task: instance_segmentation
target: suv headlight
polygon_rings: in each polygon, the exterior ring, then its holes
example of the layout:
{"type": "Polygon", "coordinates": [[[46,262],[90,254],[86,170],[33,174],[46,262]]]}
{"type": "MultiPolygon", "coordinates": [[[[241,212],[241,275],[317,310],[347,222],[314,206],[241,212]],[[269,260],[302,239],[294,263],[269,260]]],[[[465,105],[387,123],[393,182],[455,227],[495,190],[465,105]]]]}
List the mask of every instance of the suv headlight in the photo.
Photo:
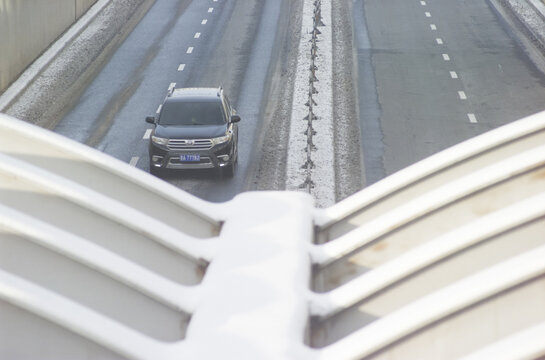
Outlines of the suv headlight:
{"type": "Polygon", "coordinates": [[[216,145],[228,142],[231,138],[231,136],[233,135],[229,134],[224,136],[213,138],[211,140],[214,145],[216,145]]]}
{"type": "Polygon", "coordinates": [[[167,145],[169,139],[165,138],[158,137],[156,136],[152,136],[151,139],[153,143],[160,145],[167,145]]]}

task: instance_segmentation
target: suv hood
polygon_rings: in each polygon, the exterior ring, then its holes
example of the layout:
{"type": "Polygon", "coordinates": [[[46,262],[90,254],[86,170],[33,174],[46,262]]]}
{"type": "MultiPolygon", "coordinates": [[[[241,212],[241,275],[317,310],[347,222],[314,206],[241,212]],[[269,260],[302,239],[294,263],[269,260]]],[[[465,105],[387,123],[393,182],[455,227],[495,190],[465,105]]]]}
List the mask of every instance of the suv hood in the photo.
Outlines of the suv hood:
{"type": "Polygon", "coordinates": [[[178,126],[163,126],[158,124],[155,129],[155,136],[172,139],[206,139],[218,137],[226,135],[227,128],[227,124],[217,125],[200,125],[178,126]]]}

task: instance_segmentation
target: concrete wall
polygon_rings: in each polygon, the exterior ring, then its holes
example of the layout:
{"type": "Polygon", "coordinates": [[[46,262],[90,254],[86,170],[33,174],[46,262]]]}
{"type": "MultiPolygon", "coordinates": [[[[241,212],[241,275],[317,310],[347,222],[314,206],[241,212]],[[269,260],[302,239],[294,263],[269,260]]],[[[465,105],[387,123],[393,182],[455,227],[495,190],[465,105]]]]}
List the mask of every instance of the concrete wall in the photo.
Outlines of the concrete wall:
{"type": "Polygon", "coordinates": [[[0,0],[0,93],[4,91],[36,58],[90,7],[98,0],[0,0]]]}

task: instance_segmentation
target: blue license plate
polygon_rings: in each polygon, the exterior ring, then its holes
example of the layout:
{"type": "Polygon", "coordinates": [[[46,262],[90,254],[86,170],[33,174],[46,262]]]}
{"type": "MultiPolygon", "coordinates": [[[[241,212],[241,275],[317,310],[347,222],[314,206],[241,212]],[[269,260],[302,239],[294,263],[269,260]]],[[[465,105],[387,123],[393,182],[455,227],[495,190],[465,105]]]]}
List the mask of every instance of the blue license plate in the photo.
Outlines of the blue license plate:
{"type": "Polygon", "coordinates": [[[180,161],[185,162],[196,162],[200,161],[200,155],[198,154],[182,154],[184,155],[180,155],[180,161]]]}

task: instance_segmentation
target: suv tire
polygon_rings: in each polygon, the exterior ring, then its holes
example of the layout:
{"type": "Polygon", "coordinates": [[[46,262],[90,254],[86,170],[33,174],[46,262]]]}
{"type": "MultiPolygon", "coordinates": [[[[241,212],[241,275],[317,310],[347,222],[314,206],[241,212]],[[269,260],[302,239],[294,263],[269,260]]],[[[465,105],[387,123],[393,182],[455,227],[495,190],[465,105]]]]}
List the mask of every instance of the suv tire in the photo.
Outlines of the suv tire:
{"type": "Polygon", "coordinates": [[[224,174],[228,177],[233,177],[236,170],[237,165],[238,161],[238,138],[236,142],[235,141],[234,149],[233,154],[234,152],[234,161],[227,167],[223,169],[224,174]]]}
{"type": "Polygon", "coordinates": [[[150,174],[151,174],[157,177],[162,177],[164,174],[164,169],[158,168],[151,165],[150,166],[150,174]]]}
{"type": "Polygon", "coordinates": [[[224,168],[223,171],[223,172],[226,176],[230,178],[233,177],[236,169],[236,161],[229,165],[229,166],[224,168]]]}

